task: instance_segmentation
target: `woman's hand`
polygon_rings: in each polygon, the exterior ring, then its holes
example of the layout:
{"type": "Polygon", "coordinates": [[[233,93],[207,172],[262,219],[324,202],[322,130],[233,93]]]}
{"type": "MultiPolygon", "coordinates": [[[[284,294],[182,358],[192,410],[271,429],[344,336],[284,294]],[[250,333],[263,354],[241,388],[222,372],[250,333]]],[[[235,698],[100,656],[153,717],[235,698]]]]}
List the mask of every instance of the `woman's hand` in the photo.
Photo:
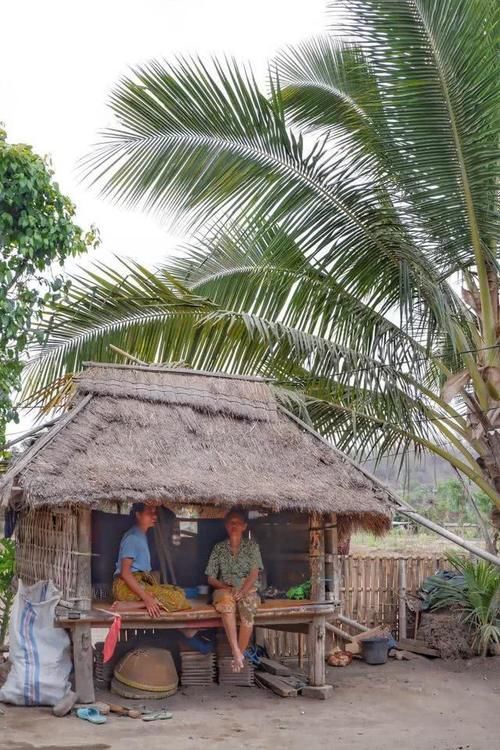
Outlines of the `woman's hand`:
{"type": "Polygon", "coordinates": [[[245,595],[245,592],[242,587],[242,589],[235,589],[233,592],[233,596],[236,602],[240,601],[245,595]]]}
{"type": "Polygon", "coordinates": [[[161,609],[157,600],[152,596],[146,593],[142,597],[148,613],[150,617],[155,618],[159,618],[161,614],[161,609]]]}

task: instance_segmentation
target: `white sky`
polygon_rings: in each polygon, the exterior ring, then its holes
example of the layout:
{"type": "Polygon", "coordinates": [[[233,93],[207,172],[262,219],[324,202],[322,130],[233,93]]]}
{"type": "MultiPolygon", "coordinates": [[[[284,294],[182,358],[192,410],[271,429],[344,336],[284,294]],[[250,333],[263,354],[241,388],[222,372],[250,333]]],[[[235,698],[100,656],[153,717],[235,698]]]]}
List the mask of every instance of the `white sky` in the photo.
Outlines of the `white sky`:
{"type": "Polygon", "coordinates": [[[77,219],[84,228],[95,223],[100,230],[102,243],[98,251],[78,263],[87,264],[94,258],[111,263],[113,254],[135,257],[147,264],[156,262],[173,249],[179,240],[155,219],[140,212],[119,208],[97,196],[97,192],[80,183],[76,170],[77,161],[88,152],[97,139],[98,131],[112,122],[106,104],[108,94],[115,83],[131,66],[155,57],[173,58],[177,54],[227,54],[252,63],[259,78],[264,78],[267,62],[280,48],[324,31],[327,23],[324,0],[187,0],[144,0],[140,3],[123,0],[5,0],[1,14],[2,36],[0,47],[0,120],[6,127],[9,141],[30,143],[38,153],[50,156],[60,185],[78,207],[77,219]]]}
{"type": "MultiPolygon", "coordinates": [[[[4,0],[1,9],[2,38],[0,44],[0,120],[6,128],[9,141],[30,143],[38,154],[50,156],[58,184],[77,206],[77,220],[84,229],[95,223],[100,230],[101,244],[98,250],[78,259],[78,265],[90,265],[95,259],[112,264],[114,255],[133,257],[150,266],[172,252],[181,239],[168,232],[165,223],[143,213],[120,208],[97,196],[97,192],[78,181],[77,161],[89,152],[101,129],[111,124],[111,116],[106,104],[110,89],[130,67],[156,57],[171,59],[179,54],[211,55],[224,54],[252,64],[258,79],[264,81],[268,61],[280,48],[324,32],[327,23],[326,0],[150,0],[139,3],[123,0],[4,0]]],[[[12,437],[30,427],[32,414],[23,416],[20,425],[10,425],[9,433],[12,437]]]]}

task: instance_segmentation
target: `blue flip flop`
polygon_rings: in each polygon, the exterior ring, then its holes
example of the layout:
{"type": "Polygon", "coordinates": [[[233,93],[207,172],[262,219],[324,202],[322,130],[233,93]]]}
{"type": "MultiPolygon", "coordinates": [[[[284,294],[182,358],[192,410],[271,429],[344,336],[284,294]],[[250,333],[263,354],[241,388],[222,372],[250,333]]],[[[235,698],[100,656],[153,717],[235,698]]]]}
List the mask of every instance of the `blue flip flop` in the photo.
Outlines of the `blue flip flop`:
{"type": "Polygon", "coordinates": [[[88,708],[77,708],[76,714],[80,719],[88,721],[93,724],[103,724],[107,722],[107,718],[101,714],[97,708],[90,707],[88,708]]]}

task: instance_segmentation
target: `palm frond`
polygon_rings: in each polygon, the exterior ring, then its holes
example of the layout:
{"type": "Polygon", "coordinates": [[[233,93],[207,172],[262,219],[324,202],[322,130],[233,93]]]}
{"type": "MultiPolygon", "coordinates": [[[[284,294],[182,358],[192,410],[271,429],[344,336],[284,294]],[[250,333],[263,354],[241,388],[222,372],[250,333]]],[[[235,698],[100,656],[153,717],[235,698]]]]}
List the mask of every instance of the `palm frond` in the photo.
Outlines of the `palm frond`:
{"type": "Polygon", "coordinates": [[[499,91],[500,63],[497,52],[499,6],[495,0],[445,0],[438,2],[431,0],[343,0],[342,4],[352,22],[344,30],[363,50],[383,97],[384,107],[373,114],[375,120],[380,117],[396,149],[391,149],[390,158],[401,189],[435,244],[438,255],[446,255],[457,268],[474,264],[480,269],[486,261],[496,262],[490,241],[499,232],[494,196],[499,167],[500,141],[499,91]]]}

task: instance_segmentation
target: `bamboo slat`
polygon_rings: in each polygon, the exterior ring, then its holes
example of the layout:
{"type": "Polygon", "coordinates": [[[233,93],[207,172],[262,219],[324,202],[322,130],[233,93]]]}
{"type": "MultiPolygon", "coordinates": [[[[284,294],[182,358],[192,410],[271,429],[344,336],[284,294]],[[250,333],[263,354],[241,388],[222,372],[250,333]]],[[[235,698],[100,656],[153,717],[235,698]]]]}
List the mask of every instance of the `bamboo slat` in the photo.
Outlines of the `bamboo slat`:
{"type": "MultiPolygon", "coordinates": [[[[404,564],[406,573],[406,594],[416,594],[424,579],[446,566],[446,559],[438,555],[400,556],[365,556],[359,555],[343,556],[339,558],[339,566],[341,573],[340,592],[341,610],[344,615],[369,628],[379,625],[388,626],[393,632],[397,633],[399,607],[398,594],[400,584],[399,577],[399,560],[404,564]]],[[[265,639],[272,658],[281,657],[299,657],[299,635],[291,633],[285,635],[275,631],[266,631],[265,639]]],[[[346,632],[352,632],[348,626],[342,626],[346,632]]]]}

